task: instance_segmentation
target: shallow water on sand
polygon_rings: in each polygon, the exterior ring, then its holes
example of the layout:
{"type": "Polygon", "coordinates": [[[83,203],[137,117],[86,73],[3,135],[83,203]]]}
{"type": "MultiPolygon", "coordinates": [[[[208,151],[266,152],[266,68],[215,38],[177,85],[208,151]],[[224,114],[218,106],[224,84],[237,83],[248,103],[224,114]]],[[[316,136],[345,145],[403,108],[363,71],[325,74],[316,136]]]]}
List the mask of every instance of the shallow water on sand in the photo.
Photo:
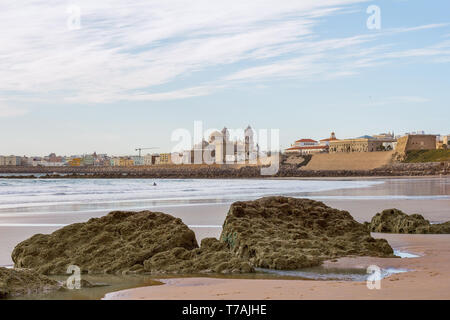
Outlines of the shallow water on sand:
{"type": "MultiPolygon", "coordinates": [[[[365,269],[355,268],[335,268],[315,267],[292,271],[273,270],[258,268],[256,273],[248,274],[225,275],[217,274],[169,275],[171,276],[145,275],[82,275],[82,279],[90,282],[95,287],[69,290],[70,289],[62,289],[58,291],[49,293],[37,294],[12,298],[18,300],[37,300],[95,300],[103,298],[108,293],[133,288],[160,285],[165,285],[160,280],[173,278],[204,277],[224,279],[266,279],[289,280],[320,280],[355,281],[366,281],[369,275],[365,269]]],[[[381,279],[394,274],[409,271],[404,269],[387,268],[381,270],[381,279]]],[[[67,276],[49,276],[53,279],[62,282],[67,281],[67,276]]]]}
{"type": "MultiPolygon", "coordinates": [[[[72,289],[72,290],[65,288],[55,292],[45,293],[12,298],[12,299],[55,300],[95,300],[103,298],[108,293],[124,290],[132,288],[153,286],[158,285],[164,285],[163,279],[197,277],[204,277],[224,279],[265,279],[288,280],[311,280],[322,281],[326,280],[343,281],[366,281],[370,275],[365,268],[343,268],[318,266],[320,267],[307,268],[296,270],[277,270],[257,268],[256,273],[246,274],[212,274],[172,275],[81,275],[81,278],[88,281],[94,287],[88,288],[72,289]]],[[[407,272],[411,270],[389,267],[380,269],[380,280],[395,274],[407,272]]],[[[404,258],[414,258],[420,256],[399,250],[395,250],[395,255],[404,258]]],[[[66,283],[68,276],[51,276],[49,277],[61,283],[66,283]]]]}
{"type": "MultiPolygon", "coordinates": [[[[307,268],[300,270],[292,270],[286,271],[282,270],[260,269],[257,270],[264,273],[276,275],[281,277],[285,276],[296,277],[304,279],[315,280],[326,280],[349,281],[367,281],[369,274],[368,276],[367,270],[358,268],[335,268],[316,267],[312,268],[307,268]]],[[[407,272],[408,270],[404,269],[390,268],[380,269],[380,279],[383,279],[393,274],[407,272]]]]}

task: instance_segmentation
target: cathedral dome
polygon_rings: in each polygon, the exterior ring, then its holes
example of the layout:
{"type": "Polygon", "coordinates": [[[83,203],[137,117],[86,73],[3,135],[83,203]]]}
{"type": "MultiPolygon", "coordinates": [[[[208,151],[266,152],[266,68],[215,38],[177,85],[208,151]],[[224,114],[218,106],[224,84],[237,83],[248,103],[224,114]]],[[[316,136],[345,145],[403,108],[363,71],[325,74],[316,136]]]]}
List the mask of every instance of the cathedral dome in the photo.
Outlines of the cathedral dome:
{"type": "Polygon", "coordinates": [[[217,131],[214,131],[210,134],[209,139],[209,143],[211,143],[215,141],[215,140],[219,138],[219,139],[223,137],[222,133],[216,130],[217,131]]]}

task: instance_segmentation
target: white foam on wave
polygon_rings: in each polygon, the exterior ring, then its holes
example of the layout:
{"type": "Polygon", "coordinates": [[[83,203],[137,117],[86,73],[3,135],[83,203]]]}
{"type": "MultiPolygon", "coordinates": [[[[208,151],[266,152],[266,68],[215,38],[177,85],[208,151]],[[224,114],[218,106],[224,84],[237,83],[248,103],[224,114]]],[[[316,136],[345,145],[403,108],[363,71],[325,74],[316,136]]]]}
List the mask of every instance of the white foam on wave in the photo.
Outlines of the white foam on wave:
{"type": "Polygon", "coordinates": [[[416,258],[421,256],[414,254],[408,252],[404,252],[399,250],[394,250],[394,255],[402,258],[416,258]]]}
{"type": "Polygon", "coordinates": [[[158,179],[76,179],[34,180],[19,180],[2,180],[0,186],[0,211],[30,207],[85,204],[95,205],[109,203],[121,203],[143,201],[160,201],[213,200],[230,201],[254,199],[258,197],[272,195],[299,195],[314,192],[342,189],[367,187],[385,182],[381,181],[325,180],[279,180],[273,179],[267,180],[255,179],[158,179]],[[153,186],[153,182],[157,182],[157,187],[153,186]]]}
{"type": "Polygon", "coordinates": [[[50,224],[32,223],[0,223],[0,227],[63,227],[67,225],[68,224],[50,224]]]}

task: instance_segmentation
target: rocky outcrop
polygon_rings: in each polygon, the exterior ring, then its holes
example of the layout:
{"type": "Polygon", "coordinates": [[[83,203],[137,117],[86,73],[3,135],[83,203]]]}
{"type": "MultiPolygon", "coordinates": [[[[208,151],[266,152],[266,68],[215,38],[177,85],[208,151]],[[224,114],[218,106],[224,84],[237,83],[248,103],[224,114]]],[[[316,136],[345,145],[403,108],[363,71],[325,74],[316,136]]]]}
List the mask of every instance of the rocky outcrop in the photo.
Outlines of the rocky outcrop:
{"type": "Polygon", "coordinates": [[[121,212],[117,211],[100,218],[94,218],[85,223],[76,223],[60,229],[49,235],[38,234],[22,242],[16,246],[12,254],[12,258],[16,268],[31,268],[43,274],[65,274],[69,265],[76,265],[80,267],[82,273],[104,273],[143,272],[144,262],[156,254],[176,248],[191,250],[198,247],[194,232],[187,227],[181,220],[163,213],[146,211],[138,212],[121,212]]]}
{"type": "Polygon", "coordinates": [[[442,224],[432,224],[421,215],[419,214],[413,214],[409,215],[397,209],[388,209],[374,215],[368,227],[371,232],[390,233],[422,234],[450,234],[450,221],[442,224]]]}
{"type": "Polygon", "coordinates": [[[362,255],[384,257],[393,256],[393,251],[386,240],[372,238],[367,227],[355,221],[348,212],[334,209],[314,200],[279,197],[267,197],[259,200],[233,203],[225,221],[220,241],[212,238],[203,239],[199,248],[194,233],[181,220],[160,212],[112,212],[104,217],[91,219],[85,223],[76,223],[60,229],[49,235],[38,234],[17,245],[12,254],[16,268],[29,268],[44,274],[65,274],[69,265],[77,265],[83,273],[140,273],[163,274],[232,273],[253,273],[255,267],[290,270],[319,265],[323,260],[345,256],[362,255]]]}
{"type": "Polygon", "coordinates": [[[44,293],[60,289],[61,285],[56,281],[50,279],[34,271],[22,269],[9,269],[0,267],[0,299],[23,295],[44,293]]]}
{"type": "Polygon", "coordinates": [[[232,252],[241,258],[250,261],[254,267],[289,270],[320,265],[323,260],[345,256],[366,256],[393,257],[393,250],[385,239],[373,239],[366,227],[354,220],[348,212],[331,208],[320,202],[304,199],[281,197],[268,197],[253,201],[232,203],[224,224],[220,240],[227,244],[232,252]]]}
{"type": "Polygon", "coordinates": [[[236,256],[230,251],[225,243],[221,242],[214,238],[207,238],[202,240],[200,248],[192,250],[187,250],[183,248],[175,248],[167,252],[162,252],[155,255],[144,263],[144,267],[146,271],[159,274],[164,273],[181,274],[204,273],[249,273],[255,271],[249,262],[236,256]]]}

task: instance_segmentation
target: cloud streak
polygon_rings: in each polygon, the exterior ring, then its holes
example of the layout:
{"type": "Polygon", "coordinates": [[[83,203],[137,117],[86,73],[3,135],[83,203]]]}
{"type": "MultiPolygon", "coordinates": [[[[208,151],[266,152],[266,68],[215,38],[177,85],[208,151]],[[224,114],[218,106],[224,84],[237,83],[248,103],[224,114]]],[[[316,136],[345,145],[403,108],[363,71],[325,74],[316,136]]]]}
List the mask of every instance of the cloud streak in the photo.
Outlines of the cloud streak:
{"type": "MultiPolygon", "coordinates": [[[[241,82],[256,82],[290,78],[309,79],[328,79],[356,74],[360,69],[383,63],[382,59],[397,59],[414,56],[435,56],[445,61],[448,56],[448,46],[435,47],[387,52],[381,46],[372,50],[362,47],[380,36],[372,34],[326,39],[321,39],[316,31],[323,18],[350,12],[359,4],[367,0],[263,0],[247,2],[232,0],[226,2],[205,0],[187,1],[182,0],[127,2],[116,0],[105,0],[98,4],[83,0],[74,3],[81,8],[81,30],[67,29],[67,4],[54,0],[24,0],[17,3],[12,1],[0,3],[0,30],[8,30],[0,35],[0,91],[9,93],[2,96],[15,100],[22,99],[53,102],[101,103],[119,101],[156,101],[182,99],[210,94],[241,82]]],[[[441,27],[446,25],[434,24],[391,30],[392,33],[409,32],[441,27]]]]}

